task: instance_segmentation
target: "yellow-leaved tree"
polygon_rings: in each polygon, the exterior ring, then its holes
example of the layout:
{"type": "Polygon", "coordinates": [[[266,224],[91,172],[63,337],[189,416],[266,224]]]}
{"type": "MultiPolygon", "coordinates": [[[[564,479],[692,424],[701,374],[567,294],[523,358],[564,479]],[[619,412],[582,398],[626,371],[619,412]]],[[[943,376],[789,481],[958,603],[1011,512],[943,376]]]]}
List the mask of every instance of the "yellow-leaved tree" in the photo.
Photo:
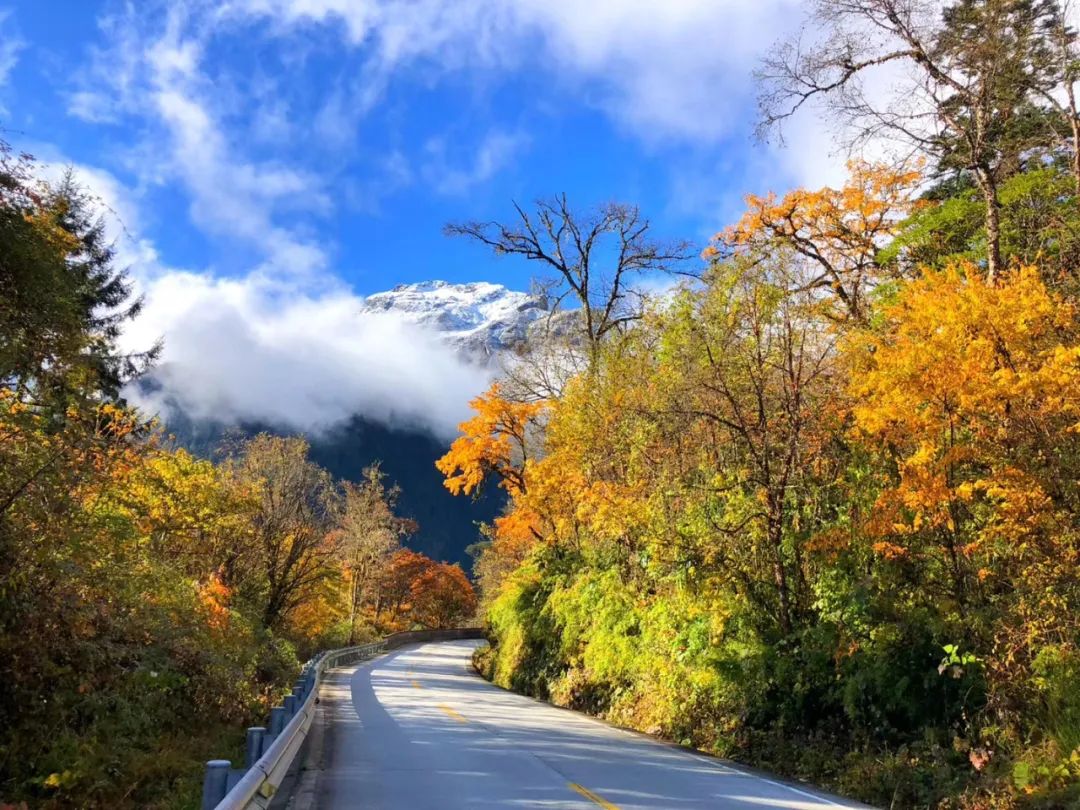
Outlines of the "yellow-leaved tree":
{"type": "MultiPolygon", "coordinates": [[[[848,346],[854,432],[883,459],[884,485],[864,526],[882,567],[895,569],[896,602],[911,599],[935,610],[967,648],[993,651],[985,660],[994,722],[1002,723],[1035,705],[1050,711],[1051,698],[1020,694],[1055,680],[1046,672],[1032,679],[1033,669],[1050,660],[1080,662],[1080,591],[1076,575],[1080,561],[1080,534],[1074,518],[1080,507],[1080,324],[1076,304],[1049,290],[1032,267],[1011,271],[991,285],[974,265],[933,272],[906,284],[884,312],[881,329],[864,332],[848,346]],[[998,617],[988,624],[978,616],[998,617]]],[[[1066,757],[1075,743],[1062,743],[1066,757]]]]}

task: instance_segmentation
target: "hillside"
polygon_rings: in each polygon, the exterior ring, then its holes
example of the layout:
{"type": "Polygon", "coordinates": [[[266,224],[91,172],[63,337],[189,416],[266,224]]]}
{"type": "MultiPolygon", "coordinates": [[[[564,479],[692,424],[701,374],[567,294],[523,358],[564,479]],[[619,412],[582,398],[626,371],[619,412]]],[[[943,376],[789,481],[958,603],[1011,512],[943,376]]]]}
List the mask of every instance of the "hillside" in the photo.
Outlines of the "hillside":
{"type": "MultiPolygon", "coordinates": [[[[379,460],[389,481],[402,487],[397,510],[400,515],[418,521],[420,532],[407,542],[409,547],[437,560],[461,564],[466,571],[471,571],[472,560],[465,549],[478,539],[477,523],[493,520],[505,503],[500,490],[493,488],[476,499],[455,498],[442,486],[442,477],[434,467],[434,460],[446,451],[445,443],[424,432],[390,428],[359,416],[327,433],[307,436],[311,443],[310,458],[339,479],[357,481],[365,467],[379,460]]],[[[291,432],[270,425],[255,423],[228,424],[209,420],[193,420],[176,411],[170,418],[167,428],[181,446],[202,457],[211,458],[220,442],[228,435],[252,436],[263,431],[285,435],[291,432]]]]}
{"type": "MultiPolygon", "coordinates": [[[[328,429],[276,424],[260,419],[227,419],[202,417],[190,391],[184,390],[185,369],[170,365],[143,378],[133,398],[166,405],[161,410],[166,431],[175,436],[177,443],[199,456],[210,458],[223,438],[231,433],[249,436],[264,431],[282,435],[303,435],[311,442],[311,458],[339,479],[357,481],[364,468],[379,460],[390,481],[400,486],[399,513],[418,522],[421,531],[408,543],[412,548],[436,559],[460,563],[468,572],[473,562],[465,550],[478,539],[477,524],[497,516],[505,501],[498,489],[474,499],[453,498],[446,490],[433,462],[446,451],[449,441],[420,428],[384,424],[359,411],[349,420],[328,429]]],[[[487,282],[451,284],[440,280],[403,285],[366,297],[357,315],[391,315],[435,335],[470,366],[494,370],[502,356],[524,341],[531,326],[549,313],[543,298],[487,282]]]]}

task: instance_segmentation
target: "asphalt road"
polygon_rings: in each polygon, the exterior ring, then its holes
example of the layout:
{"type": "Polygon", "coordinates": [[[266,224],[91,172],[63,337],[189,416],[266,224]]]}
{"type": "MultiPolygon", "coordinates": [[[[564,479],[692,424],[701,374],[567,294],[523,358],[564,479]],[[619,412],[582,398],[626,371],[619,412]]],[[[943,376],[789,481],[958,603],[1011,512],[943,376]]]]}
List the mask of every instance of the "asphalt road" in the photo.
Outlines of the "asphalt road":
{"type": "Polygon", "coordinates": [[[405,810],[476,808],[573,808],[582,810],[648,808],[716,808],[810,810],[863,805],[733,767],[727,763],[611,727],[594,719],[504,691],[487,683],[472,671],[469,658],[478,641],[457,641],[410,646],[370,662],[332,672],[321,693],[324,716],[320,772],[312,793],[319,810],[354,808],[389,808],[405,810]]]}

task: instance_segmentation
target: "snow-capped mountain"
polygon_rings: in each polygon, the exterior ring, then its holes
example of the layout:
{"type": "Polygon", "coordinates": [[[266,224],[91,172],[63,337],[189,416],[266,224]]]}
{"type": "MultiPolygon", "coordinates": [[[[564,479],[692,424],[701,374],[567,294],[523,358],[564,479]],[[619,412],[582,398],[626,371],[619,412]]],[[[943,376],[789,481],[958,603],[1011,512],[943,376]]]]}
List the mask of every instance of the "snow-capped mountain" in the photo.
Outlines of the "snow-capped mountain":
{"type": "Polygon", "coordinates": [[[451,345],[472,360],[483,362],[523,341],[531,324],[547,316],[549,311],[545,300],[540,296],[510,290],[501,285],[487,282],[456,284],[440,281],[430,281],[399,285],[388,291],[367,296],[361,311],[399,314],[411,321],[438,332],[451,345]]]}

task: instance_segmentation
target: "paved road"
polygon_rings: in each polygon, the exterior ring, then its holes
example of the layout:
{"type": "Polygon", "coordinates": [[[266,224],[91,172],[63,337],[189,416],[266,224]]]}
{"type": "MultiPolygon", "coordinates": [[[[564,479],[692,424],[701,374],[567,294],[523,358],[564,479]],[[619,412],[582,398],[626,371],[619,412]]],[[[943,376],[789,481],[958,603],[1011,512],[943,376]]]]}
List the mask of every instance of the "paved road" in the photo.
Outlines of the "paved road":
{"type": "Polygon", "coordinates": [[[414,645],[361,665],[333,671],[322,693],[325,723],[322,741],[322,767],[313,792],[319,809],[382,808],[397,810],[443,810],[495,808],[554,808],[579,810],[649,808],[706,808],[814,810],[862,805],[739,770],[723,762],[616,729],[582,715],[543,704],[493,687],[475,674],[468,661],[477,642],[461,641],[414,645]]]}

